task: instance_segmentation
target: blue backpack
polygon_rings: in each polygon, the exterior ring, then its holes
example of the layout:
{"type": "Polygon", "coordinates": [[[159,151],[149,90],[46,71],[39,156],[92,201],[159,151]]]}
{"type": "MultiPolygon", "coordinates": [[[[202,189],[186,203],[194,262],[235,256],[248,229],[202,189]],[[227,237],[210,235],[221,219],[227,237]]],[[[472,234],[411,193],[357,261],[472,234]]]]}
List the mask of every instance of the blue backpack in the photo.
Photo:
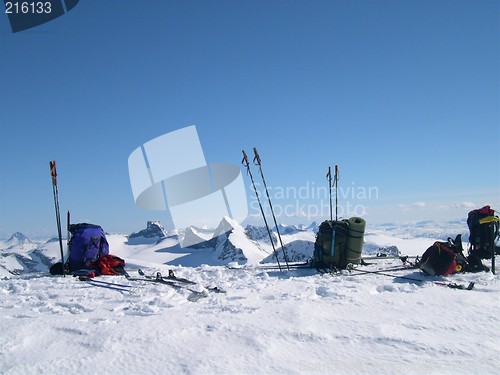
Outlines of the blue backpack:
{"type": "Polygon", "coordinates": [[[69,225],[69,230],[71,237],[69,244],[69,270],[70,272],[81,269],[90,268],[101,256],[109,254],[109,245],[106,239],[103,229],[98,225],[83,223],[73,224],[69,225]]]}

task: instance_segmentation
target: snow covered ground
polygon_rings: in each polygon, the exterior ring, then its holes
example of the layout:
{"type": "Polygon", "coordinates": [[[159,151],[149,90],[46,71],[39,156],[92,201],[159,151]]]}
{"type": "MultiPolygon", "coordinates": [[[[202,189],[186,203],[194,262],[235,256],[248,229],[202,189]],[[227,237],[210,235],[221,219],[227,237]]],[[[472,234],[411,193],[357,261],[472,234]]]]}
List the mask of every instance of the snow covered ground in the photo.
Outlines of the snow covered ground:
{"type": "MultiPolygon", "coordinates": [[[[191,303],[192,292],[186,289],[177,290],[167,285],[128,280],[121,276],[104,276],[96,279],[127,286],[118,290],[90,285],[70,276],[49,276],[46,265],[58,258],[59,242],[34,243],[20,235],[0,243],[1,254],[0,263],[0,374],[54,374],[83,373],[106,374],[475,374],[496,374],[500,372],[499,356],[500,352],[500,277],[491,273],[466,274],[429,278],[413,270],[399,271],[391,273],[426,280],[422,283],[375,274],[321,275],[309,268],[280,272],[276,269],[264,269],[257,265],[259,259],[271,259],[272,248],[257,228],[242,228],[230,222],[234,228],[231,232],[199,247],[188,249],[178,246],[182,236],[167,234],[153,244],[150,236],[144,245],[119,234],[108,235],[111,252],[125,259],[130,275],[137,276],[138,267],[151,274],[173,270],[177,276],[197,281],[196,290],[217,286],[225,290],[226,294],[209,292],[206,297],[191,303]],[[476,283],[472,291],[452,289],[438,285],[432,281],[452,282],[466,285],[472,281],[476,283]],[[246,263],[238,269],[228,269],[227,264],[246,263]]],[[[438,224],[430,222],[367,228],[364,251],[367,256],[396,245],[402,254],[420,255],[436,240],[468,232],[464,222],[438,224]]],[[[297,258],[312,251],[313,231],[290,228],[282,238],[297,258]]],[[[397,259],[378,259],[362,269],[375,270],[402,263],[397,259]]]]}

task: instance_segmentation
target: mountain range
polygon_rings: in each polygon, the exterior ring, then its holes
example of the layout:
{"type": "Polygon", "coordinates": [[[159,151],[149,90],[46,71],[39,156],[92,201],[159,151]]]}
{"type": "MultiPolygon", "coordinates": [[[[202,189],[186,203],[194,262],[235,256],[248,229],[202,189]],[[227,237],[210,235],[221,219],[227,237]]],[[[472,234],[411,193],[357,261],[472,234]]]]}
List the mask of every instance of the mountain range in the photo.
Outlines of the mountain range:
{"type": "MultiPolygon", "coordinates": [[[[192,226],[182,230],[168,231],[164,229],[160,222],[154,221],[147,222],[146,228],[129,235],[119,234],[107,234],[110,250],[112,254],[127,256],[126,263],[133,264],[134,258],[142,260],[152,257],[158,263],[187,266],[212,265],[221,265],[230,263],[253,264],[276,262],[276,253],[280,262],[284,262],[284,253],[279,243],[276,228],[271,229],[274,246],[274,250],[266,227],[249,225],[245,227],[225,216],[214,231],[192,226]]],[[[444,240],[449,236],[453,237],[460,232],[467,241],[468,230],[465,221],[456,221],[443,223],[427,221],[418,223],[388,224],[366,229],[363,255],[373,255],[377,253],[419,255],[436,240],[444,240]]],[[[60,252],[59,241],[55,238],[39,242],[32,241],[22,233],[16,232],[7,241],[0,241],[0,276],[33,272],[46,272],[51,265],[60,260],[60,252]]],[[[314,243],[318,225],[313,223],[307,226],[279,224],[278,228],[290,262],[300,262],[310,259],[314,250],[314,243]]],[[[63,240],[63,248],[66,254],[66,240],[63,240]]]]}

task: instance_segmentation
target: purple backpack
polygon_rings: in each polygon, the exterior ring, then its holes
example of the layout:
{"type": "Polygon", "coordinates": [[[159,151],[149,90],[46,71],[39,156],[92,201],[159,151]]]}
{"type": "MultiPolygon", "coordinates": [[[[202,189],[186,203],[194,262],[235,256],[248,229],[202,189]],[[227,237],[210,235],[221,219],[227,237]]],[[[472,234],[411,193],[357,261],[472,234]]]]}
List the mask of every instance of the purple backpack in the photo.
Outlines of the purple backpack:
{"type": "Polygon", "coordinates": [[[69,268],[70,272],[75,270],[88,268],[100,258],[101,256],[109,254],[109,246],[102,228],[98,225],[83,223],[73,224],[69,225],[69,230],[71,237],[69,244],[69,268]]]}

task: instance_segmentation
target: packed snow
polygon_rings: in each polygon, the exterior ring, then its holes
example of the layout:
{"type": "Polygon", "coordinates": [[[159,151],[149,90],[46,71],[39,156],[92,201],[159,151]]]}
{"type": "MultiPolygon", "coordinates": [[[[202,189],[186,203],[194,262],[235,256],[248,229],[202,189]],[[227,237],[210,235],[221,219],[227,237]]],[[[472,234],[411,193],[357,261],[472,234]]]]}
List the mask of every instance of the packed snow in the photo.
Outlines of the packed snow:
{"type": "MultiPolygon", "coordinates": [[[[163,284],[129,280],[122,276],[102,276],[95,279],[111,284],[92,285],[71,276],[50,276],[47,268],[59,259],[59,241],[34,242],[19,233],[0,243],[0,302],[0,374],[57,374],[80,373],[107,374],[485,374],[499,374],[500,278],[490,272],[459,274],[443,277],[427,277],[415,270],[385,272],[423,280],[419,282],[380,275],[343,271],[340,275],[320,274],[312,269],[278,270],[269,239],[262,235],[263,228],[243,226],[225,218],[212,237],[198,228],[172,233],[157,228],[135,236],[107,234],[111,252],[125,259],[130,276],[139,277],[139,268],[149,275],[173,270],[176,276],[195,281],[197,285],[178,290],[163,284]],[[191,248],[181,247],[185,235],[203,236],[205,242],[191,248]],[[434,281],[466,285],[476,282],[472,291],[447,288],[434,281]],[[195,301],[196,291],[205,293],[205,297],[195,301]],[[227,293],[208,291],[216,286],[227,293]]],[[[451,223],[430,222],[367,227],[363,252],[366,257],[379,253],[421,255],[433,242],[462,233],[467,240],[468,228],[463,220],[451,223]]],[[[317,226],[299,227],[279,227],[286,249],[297,263],[311,256],[317,226]]],[[[368,259],[372,263],[359,269],[377,270],[403,264],[398,258],[368,259]]]]}

